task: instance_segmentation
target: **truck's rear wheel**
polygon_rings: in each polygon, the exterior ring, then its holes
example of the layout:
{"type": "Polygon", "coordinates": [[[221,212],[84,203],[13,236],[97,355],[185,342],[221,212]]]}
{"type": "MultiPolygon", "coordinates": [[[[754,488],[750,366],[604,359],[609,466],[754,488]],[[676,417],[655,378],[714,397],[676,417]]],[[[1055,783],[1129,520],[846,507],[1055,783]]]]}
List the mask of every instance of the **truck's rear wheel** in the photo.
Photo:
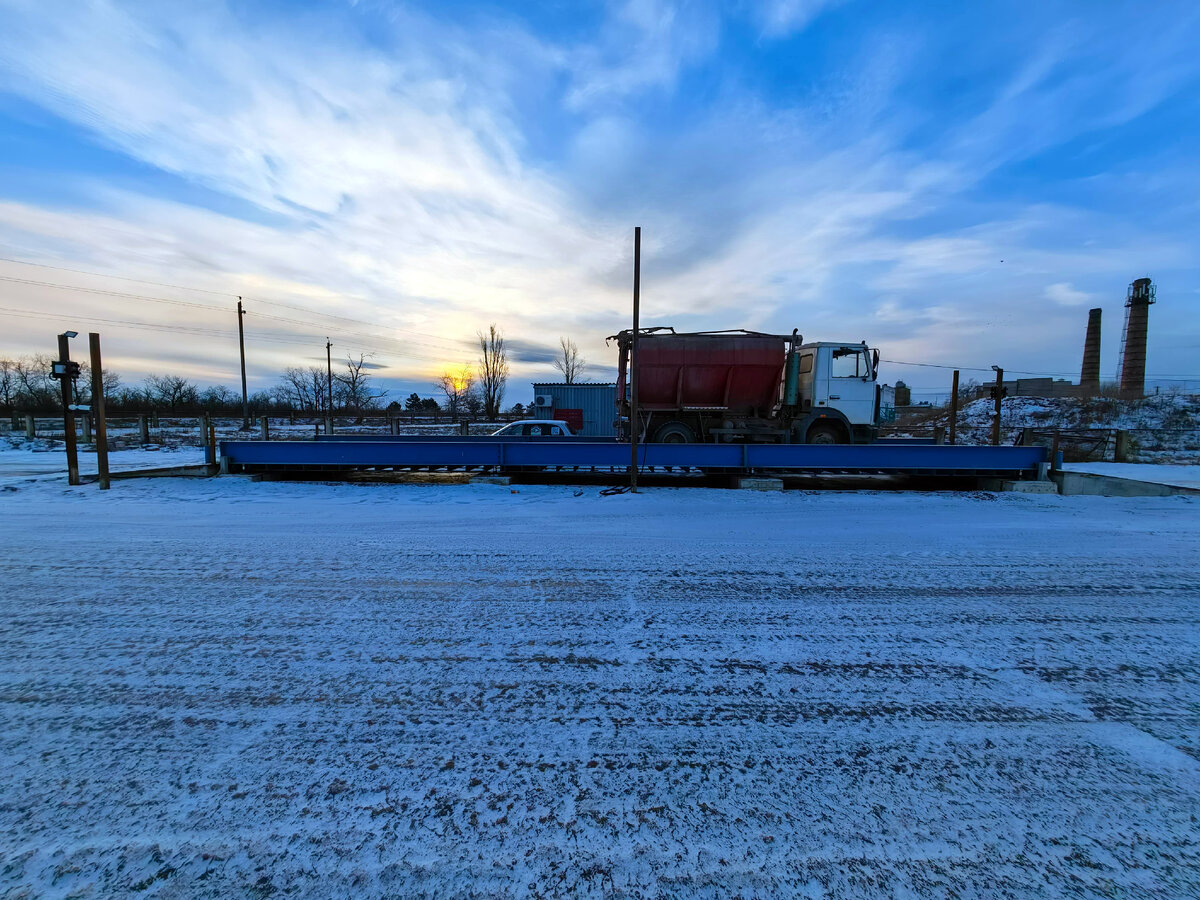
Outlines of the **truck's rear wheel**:
{"type": "Polygon", "coordinates": [[[655,434],[655,443],[692,443],[696,441],[695,434],[689,426],[681,422],[673,421],[665,424],[658,429],[655,434]]]}
{"type": "Polygon", "coordinates": [[[810,427],[806,435],[805,442],[809,444],[820,444],[825,445],[845,443],[846,439],[844,431],[839,425],[832,423],[819,423],[810,427]]]}

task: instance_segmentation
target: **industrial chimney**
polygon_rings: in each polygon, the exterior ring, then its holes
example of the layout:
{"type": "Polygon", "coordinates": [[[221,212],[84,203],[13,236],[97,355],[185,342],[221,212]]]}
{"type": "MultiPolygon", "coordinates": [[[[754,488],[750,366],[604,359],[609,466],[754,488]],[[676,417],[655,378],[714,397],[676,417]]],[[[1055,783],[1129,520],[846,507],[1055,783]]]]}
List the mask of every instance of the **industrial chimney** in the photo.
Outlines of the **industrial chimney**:
{"type": "Polygon", "coordinates": [[[1149,305],[1155,303],[1155,289],[1150,278],[1141,278],[1134,281],[1128,289],[1126,306],[1126,319],[1121,351],[1120,374],[1120,388],[1123,396],[1141,398],[1145,393],[1145,376],[1149,305]]]}
{"type": "Polygon", "coordinates": [[[1101,326],[1102,310],[1098,307],[1089,311],[1081,371],[1080,382],[1081,394],[1085,396],[1094,396],[1099,392],[1100,372],[1101,326]]]}

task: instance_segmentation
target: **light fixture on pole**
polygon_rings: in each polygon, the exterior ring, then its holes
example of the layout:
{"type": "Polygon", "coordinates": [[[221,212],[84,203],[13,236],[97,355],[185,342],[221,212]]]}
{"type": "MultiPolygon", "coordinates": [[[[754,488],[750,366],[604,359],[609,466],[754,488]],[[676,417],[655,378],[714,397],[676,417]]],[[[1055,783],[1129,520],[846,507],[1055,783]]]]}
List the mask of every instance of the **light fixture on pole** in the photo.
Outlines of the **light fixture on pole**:
{"type": "Polygon", "coordinates": [[[64,421],[64,439],[68,469],[68,482],[71,486],[80,484],[73,409],[73,385],[80,373],[79,363],[70,360],[69,340],[79,335],[74,331],[65,331],[58,335],[59,360],[52,362],[51,376],[60,382],[64,421]]]}

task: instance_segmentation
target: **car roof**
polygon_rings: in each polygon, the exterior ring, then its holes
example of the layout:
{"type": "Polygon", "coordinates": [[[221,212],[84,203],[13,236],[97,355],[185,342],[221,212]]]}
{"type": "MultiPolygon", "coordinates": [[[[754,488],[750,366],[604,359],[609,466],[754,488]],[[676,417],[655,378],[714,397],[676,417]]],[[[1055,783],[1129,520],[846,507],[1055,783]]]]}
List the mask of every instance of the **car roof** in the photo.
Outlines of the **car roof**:
{"type": "Polygon", "coordinates": [[[538,424],[569,425],[565,420],[541,419],[525,419],[514,421],[508,425],[538,424]]]}

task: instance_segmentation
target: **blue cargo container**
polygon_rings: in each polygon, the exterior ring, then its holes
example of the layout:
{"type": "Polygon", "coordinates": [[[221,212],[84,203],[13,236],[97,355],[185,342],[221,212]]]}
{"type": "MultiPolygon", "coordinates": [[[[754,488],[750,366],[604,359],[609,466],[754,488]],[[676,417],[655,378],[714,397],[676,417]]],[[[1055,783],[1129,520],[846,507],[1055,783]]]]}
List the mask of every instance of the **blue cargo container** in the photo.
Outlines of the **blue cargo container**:
{"type": "Polygon", "coordinates": [[[578,434],[594,437],[615,437],[616,383],[579,383],[571,384],[533,383],[535,403],[530,413],[530,418],[553,418],[566,420],[578,434]]]}

